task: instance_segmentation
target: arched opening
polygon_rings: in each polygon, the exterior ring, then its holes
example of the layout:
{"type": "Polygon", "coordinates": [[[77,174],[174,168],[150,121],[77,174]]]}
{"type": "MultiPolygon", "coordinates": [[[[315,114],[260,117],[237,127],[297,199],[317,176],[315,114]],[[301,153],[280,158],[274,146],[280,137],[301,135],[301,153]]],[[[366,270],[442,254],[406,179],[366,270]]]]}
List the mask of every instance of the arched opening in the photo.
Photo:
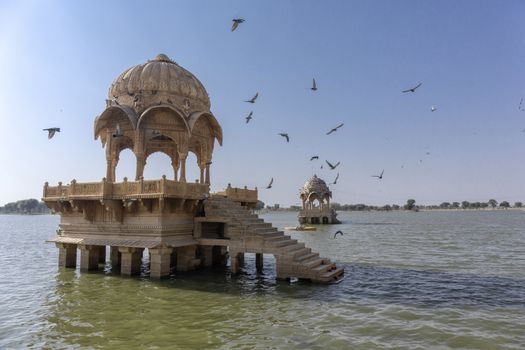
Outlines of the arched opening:
{"type": "Polygon", "coordinates": [[[146,164],[144,172],[144,179],[160,179],[165,174],[167,178],[172,179],[174,175],[173,166],[172,168],[171,160],[169,156],[162,152],[155,152],[149,156],[146,160],[146,164]]]}
{"type": "Polygon", "coordinates": [[[133,181],[135,178],[136,162],[136,158],[134,153],[129,149],[125,149],[120,152],[119,157],[119,161],[117,164],[115,182],[121,182],[125,176],[129,181],[133,181]]]}
{"type": "Polygon", "coordinates": [[[200,168],[199,168],[196,155],[192,152],[189,152],[186,161],[186,181],[189,182],[195,182],[196,180],[200,180],[200,168]]]}

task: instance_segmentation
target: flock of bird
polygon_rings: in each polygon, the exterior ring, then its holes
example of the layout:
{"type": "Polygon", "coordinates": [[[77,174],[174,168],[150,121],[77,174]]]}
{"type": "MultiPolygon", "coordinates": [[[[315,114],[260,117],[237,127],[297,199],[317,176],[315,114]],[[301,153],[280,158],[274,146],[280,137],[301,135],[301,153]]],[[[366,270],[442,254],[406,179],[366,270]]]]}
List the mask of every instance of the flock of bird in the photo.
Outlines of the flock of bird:
{"type": "MultiPolygon", "coordinates": [[[[238,29],[239,25],[246,21],[242,18],[236,18],[232,19],[233,23],[231,29],[232,32],[238,29]]],[[[408,89],[401,91],[404,93],[414,93],[422,84],[421,82],[416,85],[408,89]]],[[[330,135],[336,132],[345,125],[341,123],[328,131],[325,135],[330,135]]],[[[327,160],[325,160],[326,163],[331,170],[335,170],[340,164],[340,162],[333,164],[327,160]]],[[[259,96],[259,92],[257,92],[252,98],[244,101],[244,102],[254,104],[259,96]]],[[[277,134],[286,140],[288,144],[290,141],[290,136],[287,132],[282,132],[277,134]]],[[[245,118],[245,123],[248,124],[253,118],[254,113],[252,109],[245,118]]],[[[309,89],[314,92],[318,90],[317,82],[314,77],[312,80],[312,85],[309,89]]],[[[271,189],[275,178],[272,177],[265,189],[271,189]]],[[[372,175],[380,180],[383,179],[384,170],[383,169],[380,175],[372,175]]],[[[336,185],[339,178],[339,173],[337,173],[334,180],[331,184],[336,185]]],[[[319,160],[319,156],[315,155],[316,156],[311,156],[310,161],[319,160]]],[[[431,109],[432,113],[438,109],[432,105],[431,109]]],[[[323,165],[321,165],[321,169],[323,169],[323,165]]]]}

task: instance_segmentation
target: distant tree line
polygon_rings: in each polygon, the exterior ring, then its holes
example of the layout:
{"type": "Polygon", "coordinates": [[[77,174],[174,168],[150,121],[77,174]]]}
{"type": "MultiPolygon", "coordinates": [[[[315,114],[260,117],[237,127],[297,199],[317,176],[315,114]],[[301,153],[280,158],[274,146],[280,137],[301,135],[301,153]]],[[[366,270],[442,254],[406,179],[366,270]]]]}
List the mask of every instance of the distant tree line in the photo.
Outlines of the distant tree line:
{"type": "Polygon", "coordinates": [[[381,211],[404,210],[411,210],[415,211],[421,209],[481,209],[490,208],[494,209],[499,208],[503,209],[514,208],[523,208],[523,203],[519,201],[512,205],[507,201],[503,201],[499,203],[494,199],[491,199],[486,202],[471,202],[467,201],[457,202],[444,202],[438,205],[416,205],[416,201],[413,199],[408,199],[405,205],[389,204],[382,206],[376,206],[361,204],[347,204],[331,203],[331,207],[336,210],[345,211],[364,211],[377,210],[381,211]]]}
{"type": "Polygon", "coordinates": [[[42,202],[35,199],[24,199],[26,200],[21,200],[14,202],[8,203],[4,206],[0,206],[0,214],[47,214],[51,213],[50,209],[42,202]]]}

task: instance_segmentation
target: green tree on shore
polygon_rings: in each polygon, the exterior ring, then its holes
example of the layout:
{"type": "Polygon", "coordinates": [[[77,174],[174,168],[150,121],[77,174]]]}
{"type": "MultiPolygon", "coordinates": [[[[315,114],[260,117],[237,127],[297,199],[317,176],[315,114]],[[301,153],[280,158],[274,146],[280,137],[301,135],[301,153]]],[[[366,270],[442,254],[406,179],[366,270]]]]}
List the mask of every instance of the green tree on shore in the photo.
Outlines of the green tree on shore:
{"type": "Polygon", "coordinates": [[[413,210],[415,207],[415,203],[417,202],[413,199],[408,199],[407,202],[404,207],[407,210],[413,210]]]}
{"type": "Polygon", "coordinates": [[[493,208],[495,208],[497,206],[498,202],[494,199],[489,199],[488,204],[493,208]]]}
{"type": "Polygon", "coordinates": [[[462,201],[461,206],[463,209],[466,209],[470,207],[470,203],[467,201],[462,201]]]}
{"type": "Polygon", "coordinates": [[[523,205],[523,203],[518,201],[519,202],[515,202],[514,205],[515,208],[521,208],[523,205]]]}
{"type": "Polygon", "coordinates": [[[510,207],[510,205],[508,201],[503,201],[500,203],[500,207],[502,207],[506,209],[510,207]]]}

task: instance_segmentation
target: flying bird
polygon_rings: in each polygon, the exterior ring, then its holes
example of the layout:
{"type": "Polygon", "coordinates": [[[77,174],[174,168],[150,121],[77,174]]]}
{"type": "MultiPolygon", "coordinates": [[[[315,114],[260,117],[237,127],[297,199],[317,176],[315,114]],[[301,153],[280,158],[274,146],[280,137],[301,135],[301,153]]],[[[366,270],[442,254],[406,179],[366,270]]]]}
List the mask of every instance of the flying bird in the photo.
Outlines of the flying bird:
{"type": "Polygon", "coordinates": [[[255,103],[256,99],[257,99],[259,94],[258,95],[258,91],[250,100],[246,100],[243,102],[253,103],[251,104],[255,103]]]}
{"type": "Polygon", "coordinates": [[[410,92],[414,93],[416,90],[417,89],[423,84],[421,83],[420,83],[415,86],[406,90],[401,91],[404,93],[410,92]]]}
{"type": "Polygon", "coordinates": [[[334,128],[330,130],[330,131],[326,133],[326,135],[330,135],[332,133],[338,131],[336,130],[340,128],[345,124],[343,123],[340,124],[334,128]]]}
{"type": "Polygon", "coordinates": [[[378,179],[382,179],[383,177],[384,171],[383,169],[380,175],[373,175],[370,177],[377,177],[378,179]]]}
{"type": "Polygon", "coordinates": [[[334,165],[332,164],[327,160],[324,161],[327,163],[331,170],[333,170],[341,163],[339,162],[338,162],[334,165]]]}
{"type": "Polygon", "coordinates": [[[344,235],[342,231],[341,230],[337,230],[339,231],[336,231],[333,237],[335,239],[338,234],[340,234],[342,237],[344,235]]]}
{"type": "Polygon", "coordinates": [[[118,138],[123,136],[123,134],[121,130],[120,126],[117,122],[116,129],[115,133],[112,134],[113,138],[118,138]]]}
{"type": "Polygon", "coordinates": [[[273,177],[272,177],[269,183],[266,188],[267,189],[271,189],[272,187],[273,181],[274,181],[273,177]]]}
{"type": "Polygon", "coordinates": [[[431,106],[431,110],[430,108],[431,112],[434,112],[438,109],[434,106],[431,106]]]}
{"type": "Polygon", "coordinates": [[[316,91],[318,90],[317,85],[314,77],[313,80],[312,87],[310,88],[312,91],[316,91]]]}
{"type": "Polygon", "coordinates": [[[332,182],[333,185],[337,184],[338,179],[339,177],[339,173],[337,173],[336,177],[333,183],[332,182]]]}
{"type": "Polygon", "coordinates": [[[522,108],[523,98],[521,98],[518,108],[518,110],[523,111],[525,110],[525,109],[522,108]]]}
{"type": "Polygon", "coordinates": [[[250,111],[249,115],[245,118],[246,120],[246,124],[250,122],[252,118],[253,112],[254,111],[250,111]]]}
{"type": "Polygon", "coordinates": [[[43,129],[43,131],[48,131],[48,139],[49,139],[53,138],[56,132],[60,132],[61,131],[60,128],[56,127],[51,128],[43,129]]]}
{"type": "Polygon", "coordinates": [[[311,161],[315,159],[319,159],[319,156],[313,156],[310,158],[310,162],[311,161]]]}
{"type": "Polygon", "coordinates": [[[233,25],[232,23],[231,32],[232,32],[236,30],[239,25],[240,24],[244,22],[245,20],[242,18],[234,18],[233,20],[232,18],[233,25]]]}
{"type": "Polygon", "coordinates": [[[278,135],[282,136],[282,137],[286,138],[286,142],[289,142],[289,135],[286,133],[279,133],[278,135]]]}

